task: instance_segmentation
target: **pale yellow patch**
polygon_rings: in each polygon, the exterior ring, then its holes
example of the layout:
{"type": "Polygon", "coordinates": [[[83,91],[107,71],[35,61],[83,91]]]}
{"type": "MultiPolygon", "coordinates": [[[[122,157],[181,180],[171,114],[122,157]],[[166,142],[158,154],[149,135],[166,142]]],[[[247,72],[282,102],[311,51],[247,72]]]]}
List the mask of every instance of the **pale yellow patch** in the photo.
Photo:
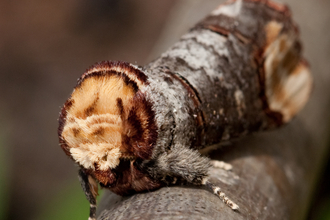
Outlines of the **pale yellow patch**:
{"type": "Polygon", "coordinates": [[[236,102],[237,107],[237,111],[239,115],[239,117],[240,119],[243,115],[243,111],[246,107],[244,100],[244,95],[241,90],[236,90],[234,94],[236,102]]]}
{"type": "Polygon", "coordinates": [[[265,29],[266,35],[266,44],[267,46],[274,42],[278,36],[281,31],[284,25],[276,21],[271,21],[266,25],[265,29]]]}
{"type": "Polygon", "coordinates": [[[309,68],[303,63],[299,63],[293,71],[292,75],[289,76],[287,80],[283,85],[283,90],[285,94],[285,98],[280,102],[275,102],[273,106],[277,105],[277,108],[281,108],[284,117],[284,121],[287,122],[301,110],[308,100],[310,94],[312,89],[313,80],[309,68]]]}
{"type": "Polygon", "coordinates": [[[114,145],[103,143],[85,143],[87,144],[82,144],[77,148],[72,148],[71,147],[70,152],[73,158],[81,165],[86,168],[90,168],[94,169],[94,163],[98,164],[100,170],[106,170],[110,168],[115,168],[119,163],[120,155],[121,157],[120,149],[114,145]]]}
{"type": "Polygon", "coordinates": [[[264,69],[265,67],[265,79],[266,95],[269,108],[273,111],[280,112],[283,116],[283,121],[287,122],[299,112],[303,108],[307,101],[311,92],[312,86],[312,77],[309,68],[304,63],[299,61],[300,57],[300,54],[293,50],[294,41],[296,36],[293,34],[290,35],[282,34],[273,41],[266,49],[264,54],[265,58],[264,69]]]}
{"type": "Polygon", "coordinates": [[[79,118],[85,118],[89,115],[84,114],[84,111],[91,106],[96,102],[96,106],[93,114],[103,114],[108,113],[112,114],[119,115],[119,110],[117,106],[117,98],[121,98],[124,104],[126,102],[133,97],[134,93],[133,89],[129,86],[126,86],[122,78],[118,76],[103,76],[101,77],[94,77],[88,78],[84,80],[79,88],[75,89],[71,97],[74,101],[73,105],[70,109],[70,113],[75,116],[79,118]]]}
{"type": "Polygon", "coordinates": [[[71,97],[72,104],[67,113],[66,122],[62,132],[62,136],[70,148],[70,152],[74,160],[79,164],[88,169],[95,169],[95,163],[100,170],[105,170],[115,168],[119,164],[121,156],[124,156],[120,150],[122,140],[121,135],[123,131],[123,125],[117,101],[118,97],[122,100],[123,106],[129,106],[134,95],[134,91],[131,86],[127,86],[120,76],[112,75],[113,76],[106,75],[104,76],[92,77],[85,79],[77,89],[75,89],[71,97]]]}

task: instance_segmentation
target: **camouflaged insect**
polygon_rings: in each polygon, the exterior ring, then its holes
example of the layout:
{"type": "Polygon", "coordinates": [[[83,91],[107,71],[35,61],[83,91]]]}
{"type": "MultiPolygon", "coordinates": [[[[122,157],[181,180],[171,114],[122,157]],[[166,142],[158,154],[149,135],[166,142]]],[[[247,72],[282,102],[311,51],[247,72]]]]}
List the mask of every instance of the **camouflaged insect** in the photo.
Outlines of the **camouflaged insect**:
{"type": "MultiPolygon", "coordinates": [[[[312,79],[307,63],[301,56],[301,48],[297,28],[291,19],[290,12],[286,6],[269,1],[255,0],[236,0],[221,5],[180,39],[176,44],[154,61],[142,68],[123,62],[101,62],[90,68],[81,76],[71,96],[64,105],[60,114],[58,132],[61,146],[65,153],[80,166],[79,174],[82,186],[90,203],[90,219],[95,219],[97,189],[99,184],[119,195],[128,195],[138,192],[154,190],[167,185],[182,184],[205,185],[232,209],[238,209],[238,205],[226,197],[221,189],[208,180],[208,170],[212,164],[219,165],[200,153],[215,144],[253,132],[274,128],[290,121],[307,102],[312,86],[312,79]]],[[[221,168],[230,169],[230,165],[222,164],[221,168]]]]}

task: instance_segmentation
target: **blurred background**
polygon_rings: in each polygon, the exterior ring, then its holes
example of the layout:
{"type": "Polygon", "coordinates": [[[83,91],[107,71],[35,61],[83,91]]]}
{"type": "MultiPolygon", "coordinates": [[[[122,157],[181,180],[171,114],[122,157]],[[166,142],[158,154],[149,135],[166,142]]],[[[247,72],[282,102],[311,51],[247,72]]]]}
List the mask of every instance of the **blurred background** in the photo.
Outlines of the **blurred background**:
{"type": "MultiPolygon", "coordinates": [[[[77,167],[66,156],[59,147],[57,133],[57,120],[61,106],[70,95],[78,77],[90,66],[99,61],[106,60],[121,60],[140,65],[146,64],[172,44],[195,23],[224,0],[94,0],[51,0],[47,1],[37,0],[20,0],[16,1],[0,0],[0,219],[6,220],[29,219],[88,219],[88,204],[80,187],[77,176],[77,167]]],[[[306,57],[310,61],[313,72],[329,73],[330,43],[330,0],[286,0],[293,12],[294,18],[300,26],[306,57]]],[[[328,164],[323,173],[311,204],[309,219],[330,219],[329,179],[330,169],[328,164]]]]}

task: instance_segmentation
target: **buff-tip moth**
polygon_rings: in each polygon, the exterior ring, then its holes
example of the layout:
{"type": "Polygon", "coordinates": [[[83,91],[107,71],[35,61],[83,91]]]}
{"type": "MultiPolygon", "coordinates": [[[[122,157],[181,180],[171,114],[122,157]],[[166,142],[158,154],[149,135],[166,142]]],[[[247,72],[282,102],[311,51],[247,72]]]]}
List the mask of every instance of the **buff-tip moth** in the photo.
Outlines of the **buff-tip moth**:
{"type": "Polygon", "coordinates": [[[212,164],[227,169],[232,168],[228,164],[211,161],[199,152],[212,145],[253,132],[274,128],[290,121],[307,102],[312,86],[312,79],[307,63],[301,56],[301,48],[297,28],[291,19],[290,12],[286,6],[266,0],[237,0],[221,5],[180,39],[176,44],[154,61],[142,68],[125,62],[101,62],[88,69],[80,78],[71,96],[64,105],[60,114],[58,132],[61,146],[65,153],[80,166],[79,175],[82,187],[90,204],[90,219],[95,219],[97,189],[99,184],[117,194],[124,195],[157,189],[163,186],[179,184],[205,185],[232,209],[237,210],[239,206],[225,196],[219,187],[208,180],[208,171],[212,164]]]}

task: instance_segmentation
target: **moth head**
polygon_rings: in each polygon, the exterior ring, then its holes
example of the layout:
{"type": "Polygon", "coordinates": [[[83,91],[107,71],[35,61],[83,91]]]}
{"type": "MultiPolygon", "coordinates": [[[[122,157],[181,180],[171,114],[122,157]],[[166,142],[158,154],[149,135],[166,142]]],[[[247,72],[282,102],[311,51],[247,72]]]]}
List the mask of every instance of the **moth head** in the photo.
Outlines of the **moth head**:
{"type": "Polygon", "coordinates": [[[121,163],[129,160],[133,161],[138,158],[147,159],[151,157],[153,148],[157,135],[156,127],[151,103],[147,99],[141,89],[147,85],[147,78],[145,74],[136,67],[124,62],[102,62],[87,70],[78,81],[77,85],[70,97],[64,105],[60,114],[58,131],[61,147],[74,161],[94,175],[101,183],[103,179],[104,184],[111,184],[113,177],[107,179],[107,175],[112,176],[121,163]]]}

